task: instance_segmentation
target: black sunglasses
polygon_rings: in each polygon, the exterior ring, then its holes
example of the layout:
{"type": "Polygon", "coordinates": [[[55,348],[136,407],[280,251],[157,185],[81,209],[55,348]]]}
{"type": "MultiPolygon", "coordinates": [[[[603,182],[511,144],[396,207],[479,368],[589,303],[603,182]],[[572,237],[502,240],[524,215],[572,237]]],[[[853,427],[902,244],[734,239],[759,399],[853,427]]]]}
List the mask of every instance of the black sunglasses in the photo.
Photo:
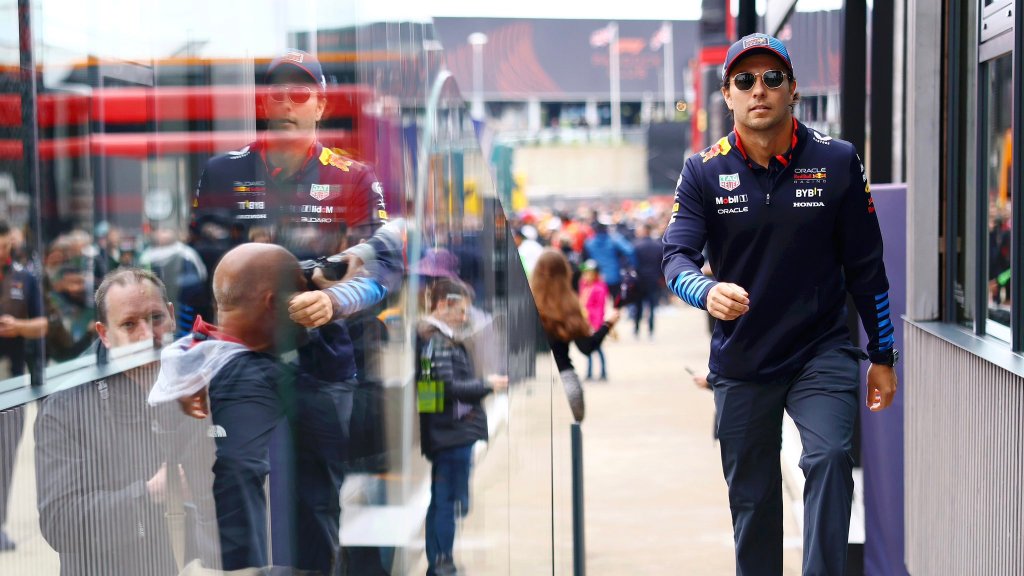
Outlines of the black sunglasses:
{"type": "Polygon", "coordinates": [[[733,76],[732,83],[738,90],[745,91],[751,90],[754,86],[759,75],[767,89],[777,89],[782,85],[787,76],[786,72],[778,70],[768,70],[761,73],[742,72],[733,76]]]}
{"type": "Polygon", "coordinates": [[[309,86],[299,85],[274,84],[270,86],[269,97],[273,102],[284,103],[286,98],[290,99],[294,104],[305,104],[310,98],[313,91],[309,86]]]}

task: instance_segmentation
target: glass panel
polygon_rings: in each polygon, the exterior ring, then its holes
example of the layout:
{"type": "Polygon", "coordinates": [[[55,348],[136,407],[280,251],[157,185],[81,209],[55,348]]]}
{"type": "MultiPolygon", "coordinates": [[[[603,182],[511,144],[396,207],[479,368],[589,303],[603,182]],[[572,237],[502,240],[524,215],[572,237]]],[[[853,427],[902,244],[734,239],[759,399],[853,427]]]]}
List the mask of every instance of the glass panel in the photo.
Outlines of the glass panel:
{"type": "MultiPolygon", "coordinates": [[[[185,564],[215,569],[279,566],[326,574],[419,574],[449,562],[476,574],[569,573],[571,566],[570,414],[489,167],[461,88],[444,70],[444,60],[430,23],[359,22],[360,3],[288,2],[240,14],[228,5],[190,0],[131,5],[115,11],[105,3],[41,0],[32,6],[37,83],[25,81],[16,48],[0,52],[0,200],[12,232],[0,235],[0,248],[12,247],[12,264],[3,270],[1,312],[39,321],[35,338],[4,344],[0,400],[0,574],[179,574],[185,564]],[[39,159],[20,115],[25,103],[38,102],[39,159]],[[38,387],[15,375],[26,367],[38,374],[38,387]]],[[[18,47],[18,3],[0,6],[0,40],[18,47]]]]}
{"type": "Polygon", "coordinates": [[[988,290],[987,333],[1008,341],[1010,337],[1011,309],[1011,289],[1010,280],[1012,240],[1012,222],[1011,217],[1012,195],[1011,185],[1013,136],[1011,127],[1012,115],[1012,84],[1013,78],[1012,55],[1007,55],[991,61],[986,67],[987,116],[984,120],[986,139],[986,189],[988,201],[988,265],[987,272],[988,290]]]}

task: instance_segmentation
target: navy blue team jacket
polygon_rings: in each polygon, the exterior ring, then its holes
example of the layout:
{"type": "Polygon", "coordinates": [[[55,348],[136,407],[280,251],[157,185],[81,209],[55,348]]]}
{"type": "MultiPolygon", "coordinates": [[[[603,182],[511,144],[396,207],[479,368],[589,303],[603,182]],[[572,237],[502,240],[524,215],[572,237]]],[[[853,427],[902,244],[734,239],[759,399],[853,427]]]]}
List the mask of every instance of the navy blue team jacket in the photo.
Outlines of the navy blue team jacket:
{"type": "MultiPolygon", "coordinates": [[[[235,245],[252,240],[256,231],[264,232],[269,240],[286,248],[300,259],[334,255],[345,236],[352,243],[364,238],[377,248],[377,258],[387,258],[390,268],[400,269],[402,254],[383,249],[379,240],[370,236],[388,219],[381,185],[370,166],[340,154],[318,142],[311,147],[307,161],[298,172],[282,179],[265,159],[266,142],[260,139],[239,150],[211,158],[207,163],[193,197],[192,216],[194,226],[213,215],[230,227],[231,239],[216,258],[235,245]]],[[[332,334],[332,344],[342,350],[332,365],[341,379],[356,377],[356,367],[353,344],[346,328],[332,334]]],[[[367,301],[362,304],[367,307],[383,299],[386,287],[394,288],[394,281],[374,277],[381,289],[361,292],[367,301]]]]}
{"type": "Polygon", "coordinates": [[[265,232],[271,241],[287,248],[300,259],[335,254],[342,235],[348,235],[352,242],[367,238],[388,219],[381,185],[370,166],[338,153],[318,142],[311,148],[306,163],[297,173],[285,178],[278,177],[265,159],[266,142],[259,140],[239,150],[211,158],[206,165],[194,194],[192,216],[194,225],[208,215],[218,215],[230,221],[234,243],[248,242],[256,229],[265,232]]]}
{"type": "Polygon", "coordinates": [[[663,272],[672,291],[690,305],[706,310],[707,294],[716,282],[701,274],[705,241],[715,279],[742,286],[749,293],[750,311],[732,321],[717,321],[713,334],[709,364],[711,372],[731,379],[766,380],[794,375],[813,356],[849,343],[845,303],[847,291],[851,294],[869,338],[868,355],[878,361],[894,344],[880,229],[863,167],[853,145],[810,129],[794,120],[794,140],[787,154],[773,158],[766,169],[748,160],[735,131],[704,151],[687,159],[677,184],[672,214],[664,239],[663,272]]]}

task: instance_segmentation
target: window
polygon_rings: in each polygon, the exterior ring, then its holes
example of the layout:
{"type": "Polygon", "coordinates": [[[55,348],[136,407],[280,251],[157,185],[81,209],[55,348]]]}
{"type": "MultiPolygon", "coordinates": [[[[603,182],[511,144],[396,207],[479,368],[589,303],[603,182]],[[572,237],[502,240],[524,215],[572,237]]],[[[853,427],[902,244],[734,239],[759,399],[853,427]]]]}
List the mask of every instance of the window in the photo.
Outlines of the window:
{"type": "Polygon", "coordinates": [[[1012,54],[1006,54],[987,63],[984,68],[983,85],[986,100],[982,127],[984,172],[983,179],[985,186],[981,191],[985,196],[987,203],[986,229],[987,247],[986,277],[987,283],[987,333],[1006,341],[1010,341],[1011,314],[1011,266],[1013,253],[1012,230],[1012,148],[1013,144],[1012,121],[1013,102],[1012,85],[1013,77],[1012,54]]]}
{"type": "Polygon", "coordinates": [[[1021,188],[1020,166],[1014,166],[1014,155],[1019,153],[1021,103],[1020,55],[1015,48],[1015,28],[1019,28],[1019,10],[1022,0],[977,0],[970,9],[959,12],[960,33],[952,40],[960,58],[953,58],[948,64],[966,72],[957,75],[962,99],[970,103],[948,119],[950,130],[946,146],[952,161],[949,175],[952,193],[946,204],[953,211],[945,222],[949,239],[945,247],[954,257],[950,259],[949,295],[947,319],[1016,352],[1024,351],[1024,300],[1021,296],[1021,275],[1024,271],[1020,222],[1024,216],[1024,205],[1016,192],[1021,188]]]}

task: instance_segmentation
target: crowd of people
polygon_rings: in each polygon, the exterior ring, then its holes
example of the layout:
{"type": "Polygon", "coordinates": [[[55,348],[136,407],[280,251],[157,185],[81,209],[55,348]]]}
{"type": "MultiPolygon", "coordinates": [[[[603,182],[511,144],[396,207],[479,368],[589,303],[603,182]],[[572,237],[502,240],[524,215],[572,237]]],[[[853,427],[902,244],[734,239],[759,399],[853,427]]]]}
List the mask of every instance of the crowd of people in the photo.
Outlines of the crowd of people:
{"type": "MultiPolygon", "coordinates": [[[[549,261],[546,269],[540,266],[547,250],[559,253],[569,271],[568,284],[593,334],[598,333],[614,309],[624,308],[629,315],[633,336],[653,338],[655,333],[655,309],[669,297],[661,269],[662,255],[661,237],[669,218],[669,205],[651,200],[621,202],[615,205],[581,206],[574,210],[529,208],[520,212],[512,222],[519,252],[549,336],[556,334],[563,338],[584,333],[581,329],[564,330],[554,327],[544,320],[549,283],[553,272],[560,271],[560,265],[549,261]]],[[[586,380],[608,381],[608,371],[602,347],[603,337],[591,345],[584,344],[580,349],[587,355],[586,380]]],[[[564,372],[566,362],[558,367],[564,372]]]]}

